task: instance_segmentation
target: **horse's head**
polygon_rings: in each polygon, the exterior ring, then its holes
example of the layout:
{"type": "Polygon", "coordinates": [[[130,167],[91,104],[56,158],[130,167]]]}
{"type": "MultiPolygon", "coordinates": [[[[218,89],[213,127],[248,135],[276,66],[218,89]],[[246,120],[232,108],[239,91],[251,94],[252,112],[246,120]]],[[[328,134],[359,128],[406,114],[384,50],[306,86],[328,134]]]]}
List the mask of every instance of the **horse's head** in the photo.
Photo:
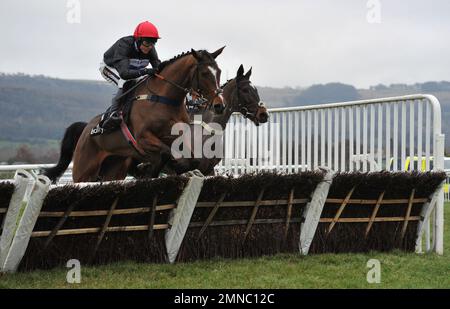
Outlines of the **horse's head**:
{"type": "Polygon", "coordinates": [[[215,60],[222,52],[225,46],[212,53],[210,53],[204,50],[199,51],[191,50],[191,52],[197,62],[196,68],[193,74],[193,89],[203,96],[204,96],[207,101],[211,103],[216,113],[220,114],[223,113],[225,107],[221,89],[220,86],[220,79],[221,71],[215,60]]]}
{"type": "Polygon", "coordinates": [[[245,75],[243,65],[241,65],[238,70],[237,75],[235,81],[236,85],[236,89],[233,94],[232,101],[231,103],[233,111],[240,112],[244,117],[248,118],[258,126],[261,123],[265,123],[268,121],[269,115],[265,105],[260,99],[257,88],[251,83],[250,78],[252,72],[251,68],[245,75]]]}

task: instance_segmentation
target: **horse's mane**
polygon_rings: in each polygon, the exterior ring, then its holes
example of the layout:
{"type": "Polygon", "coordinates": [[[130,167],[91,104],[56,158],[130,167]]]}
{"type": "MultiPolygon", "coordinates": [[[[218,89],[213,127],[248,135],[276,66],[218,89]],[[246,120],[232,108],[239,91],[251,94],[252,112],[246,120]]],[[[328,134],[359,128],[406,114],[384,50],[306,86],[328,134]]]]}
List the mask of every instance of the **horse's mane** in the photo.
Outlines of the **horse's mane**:
{"type": "MultiPolygon", "coordinates": [[[[181,53],[168,60],[166,60],[160,63],[160,64],[158,67],[158,71],[161,72],[164,68],[177,60],[186,56],[191,55],[193,54],[192,50],[190,51],[181,53]]],[[[202,53],[202,54],[206,52],[206,50],[200,50],[196,52],[202,53]]]]}
{"type": "Polygon", "coordinates": [[[222,89],[226,86],[232,81],[236,79],[237,78],[232,78],[228,80],[223,84],[221,86],[222,89]]]}

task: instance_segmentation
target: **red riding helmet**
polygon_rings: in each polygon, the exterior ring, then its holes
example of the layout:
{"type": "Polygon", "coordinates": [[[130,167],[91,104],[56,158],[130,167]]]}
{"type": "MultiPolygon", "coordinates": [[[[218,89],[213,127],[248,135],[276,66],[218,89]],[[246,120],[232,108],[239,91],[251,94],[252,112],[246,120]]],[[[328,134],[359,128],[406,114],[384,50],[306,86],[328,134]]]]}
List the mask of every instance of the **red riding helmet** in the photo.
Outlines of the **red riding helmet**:
{"type": "Polygon", "coordinates": [[[141,22],[136,28],[134,32],[134,38],[139,38],[146,37],[151,38],[160,39],[158,31],[155,25],[154,25],[148,21],[144,21],[146,22],[141,22]]]}

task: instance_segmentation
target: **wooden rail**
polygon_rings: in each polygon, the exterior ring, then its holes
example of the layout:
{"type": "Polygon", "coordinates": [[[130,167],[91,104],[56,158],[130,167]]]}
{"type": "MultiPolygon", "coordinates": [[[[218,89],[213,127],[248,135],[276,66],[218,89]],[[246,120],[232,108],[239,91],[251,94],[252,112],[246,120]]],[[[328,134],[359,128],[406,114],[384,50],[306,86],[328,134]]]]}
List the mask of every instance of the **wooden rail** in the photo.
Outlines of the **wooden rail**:
{"type": "MultiPolygon", "coordinates": [[[[166,211],[176,208],[176,203],[157,205],[157,196],[154,196],[151,206],[122,209],[118,209],[118,197],[114,200],[109,210],[94,210],[78,211],[74,210],[76,203],[63,212],[59,211],[41,211],[39,218],[60,218],[58,224],[50,231],[34,231],[30,237],[47,237],[46,246],[56,236],[90,234],[98,234],[94,255],[107,232],[119,232],[146,231],[151,239],[154,230],[164,230],[170,228],[169,224],[155,224],[155,213],[159,211],[166,211]],[[107,217],[102,226],[98,227],[66,229],[60,229],[68,217],[94,217],[102,216],[107,217]],[[109,226],[112,217],[119,215],[142,214],[149,213],[148,225],[122,226],[109,226]]],[[[294,199],[294,189],[290,190],[286,199],[270,200],[263,200],[264,191],[262,188],[255,201],[224,201],[227,194],[222,194],[216,202],[197,202],[196,208],[213,208],[204,222],[193,222],[189,223],[189,228],[200,228],[197,237],[203,235],[208,227],[239,225],[246,225],[242,240],[245,241],[253,224],[283,224],[283,239],[286,240],[290,223],[301,223],[300,212],[293,212],[293,205],[309,203],[310,198],[294,199]],[[213,220],[218,210],[225,207],[253,207],[250,218],[246,219],[224,220],[213,220]],[[285,218],[263,219],[256,219],[257,212],[260,207],[273,207],[276,206],[286,206],[286,214],[285,218]]],[[[403,222],[401,233],[403,239],[409,222],[422,220],[420,216],[411,216],[412,205],[427,202],[428,198],[414,198],[414,189],[408,199],[384,199],[385,192],[381,192],[377,200],[367,199],[351,199],[355,187],[353,187],[344,199],[328,198],[325,204],[340,204],[334,216],[322,218],[318,222],[329,224],[325,232],[329,235],[337,223],[367,223],[365,234],[366,239],[374,224],[378,222],[403,222]],[[369,217],[341,217],[348,204],[375,206],[369,217]],[[408,205],[404,216],[398,217],[377,217],[380,208],[400,204],[408,205]]],[[[0,209],[0,213],[5,213],[7,209],[0,209]]]]}
{"type": "MultiPolygon", "coordinates": [[[[75,235],[86,234],[97,233],[101,231],[101,227],[92,228],[72,229],[59,230],[56,234],[56,236],[69,235],[75,235]]],[[[139,226],[118,226],[110,227],[106,228],[106,232],[117,232],[140,231],[148,231],[148,225],[141,225],[139,226]]],[[[31,234],[31,237],[45,237],[50,235],[51,231],[36,231],[31,234]]],[[[155,224],[153,227],[154,230],[163,230],[169,228],[169,224],[155,224]]]]}

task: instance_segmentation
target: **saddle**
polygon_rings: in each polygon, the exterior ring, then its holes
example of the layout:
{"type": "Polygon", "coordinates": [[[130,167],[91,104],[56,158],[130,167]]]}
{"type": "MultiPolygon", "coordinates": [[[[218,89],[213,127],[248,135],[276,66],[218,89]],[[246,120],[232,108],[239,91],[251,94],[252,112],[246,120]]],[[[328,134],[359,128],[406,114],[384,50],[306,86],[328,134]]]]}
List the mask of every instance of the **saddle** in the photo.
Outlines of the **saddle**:
{"type": "MultiPolygon", "coordinates": [[[[144,154],[138,145],[133,135],[129,129],[130,121],[130,117],[134,103],[137,97],[135,95],[133,88],[137,86],[144,79],[138,79],[134,80],[130,80],[124,84],[123,94],[120,98],[121,106],[120,111],[122,118],[120,129],[126,140],[136,151],[142,155],[144,154]]],[[[193,97],[187,98],[186,107],[188,113],[198,112],[200,108],[205,106],[206,100],[202,98],[193,97]]],[[[104,119],[105,116],[109,114],[111,107],[107,107],[109,108],[101,115],[101,119],[98,125],[92,129],[90,135],[93,136],[110,133],[115,131],[107,132],[103,132],[103,130],[100,126],[100,124],[104,119]]],[[[153,95],[149,98],[155,102],[172,105],[178,105],[179,103],[169,98],[157,95],[153,95]]]]}

